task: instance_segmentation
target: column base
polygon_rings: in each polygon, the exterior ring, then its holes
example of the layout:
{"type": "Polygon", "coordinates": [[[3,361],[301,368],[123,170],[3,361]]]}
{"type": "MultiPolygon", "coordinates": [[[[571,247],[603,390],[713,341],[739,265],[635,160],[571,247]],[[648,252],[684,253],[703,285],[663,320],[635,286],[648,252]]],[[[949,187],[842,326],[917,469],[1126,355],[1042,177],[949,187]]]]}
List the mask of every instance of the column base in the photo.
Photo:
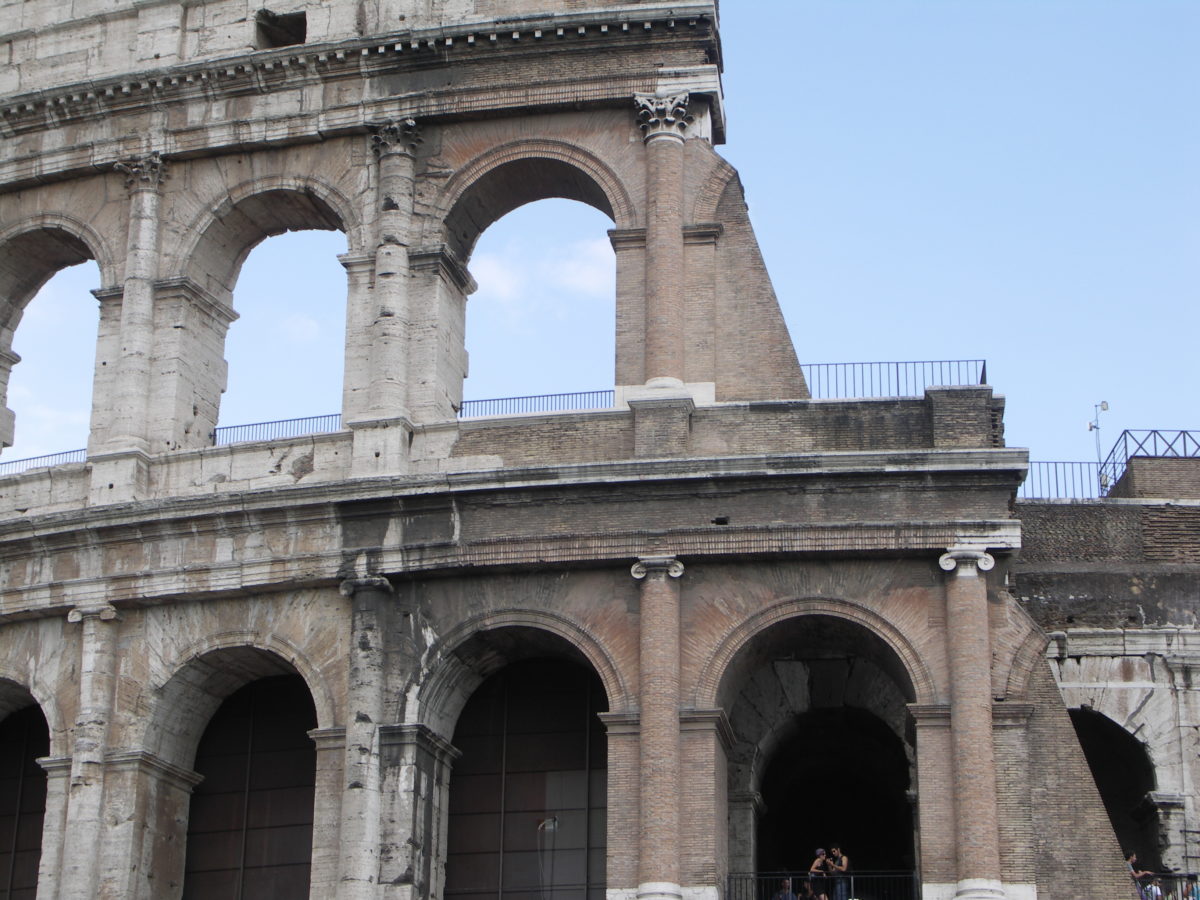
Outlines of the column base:
{"type": "Polygon", "coordinates": [[[956,884],[955,900],[1005,900],[1007,894],[1001,881],[990,879],[963,879],[956,884]]]}
{"type": "Polygon", "coordinates": [[[638,885],[636,896],[637,900],[682,900],[683,892],[679,884],[667,882],[646,882],[638,885]]]}

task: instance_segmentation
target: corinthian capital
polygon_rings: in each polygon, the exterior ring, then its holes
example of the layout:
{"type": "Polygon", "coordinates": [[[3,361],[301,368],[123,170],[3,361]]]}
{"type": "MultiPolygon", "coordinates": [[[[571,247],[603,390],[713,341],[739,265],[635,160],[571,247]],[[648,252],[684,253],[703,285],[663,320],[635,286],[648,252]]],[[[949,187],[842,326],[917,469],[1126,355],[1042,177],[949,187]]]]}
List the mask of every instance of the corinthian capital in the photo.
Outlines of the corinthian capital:
{"type": "Polygon", "coordinates": [[[414,156],[423,140],[420,134],[420,127],[414,118],[406,118],[399,121],[390,120],[370,125],[371,133],[371,148],[379,158],[392,153],[403,153],[414,156]]]}
{"type": "Polygon", "coordinates": [[[126,187],[130,189],[141,187],[157,188],[165,178],[167,174],[167,162],[161,158],[160,153],[156,151],[142,157],[135,157],[114,164],[114,169],[124,174],[126,187]]]}
{"type": "Polygon", "coordinates": [[[688,111],[690,95],[686,92],[670,96],[659,96],[655,94],[635,93],[634,99],[638,120],[646,142],[658,137],[671,136],[680,139],[693,118],[688,111]]]}

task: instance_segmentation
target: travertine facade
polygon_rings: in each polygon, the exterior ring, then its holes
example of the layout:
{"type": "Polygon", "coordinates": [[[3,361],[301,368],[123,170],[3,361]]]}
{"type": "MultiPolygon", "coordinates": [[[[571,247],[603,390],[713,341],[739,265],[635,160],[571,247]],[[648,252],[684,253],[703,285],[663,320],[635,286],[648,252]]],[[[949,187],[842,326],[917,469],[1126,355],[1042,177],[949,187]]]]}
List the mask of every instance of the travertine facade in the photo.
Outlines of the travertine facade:
{"type": "MultiPolygon", "coordinates": [[[[1022,530],[1011,505],[1027,456],[1003,446],[1003,403],[988,386],[930,387],[921,397],[849,401],[811,400],[754,240],[736,173],[713,149],[724,137],[716,6],[562,0],[336,0],[263,10],[230,0],[192,3],[2,3],[10,65],[0,77],[0,389],[17,360],[9,347],[26,303],[59,267],[95,258],[103,278],[89,459],[0,479],[0,713],[37,708],[46,725],[44,821],[12,871],[34,865],[39,898],[224,897],[213,872],[231,873],[247,896],[282,896],[299,877],[312,898],[480,897],[516,893],[587,898],[716,898],[732,892],[737,875],[809,864],[789,843],[837,837],[786,814],[801,770],[861,866],[915,871],[924,898],[1114,898],[1129,888],[1110,826],[1046,658],[1047,634],[1007,589],[1022,530]],[[615,406],[608,410],[460,421],[470,254],[481,231],[516,206],[548,196],[580,200],[611,216],[617,260],[615,406]],[[333,434],[210,447],[225,378],[223,343],[240,263],[262,237],[297,228],[341,229],[349,240],[343,429],[333,434]],[[304,803],[252,788],[253,772],[286,769],[250,740],[241,813],[221,814],[219,732],[248,687],[280,680],[312,696],[304,803]],[[565,683],[581,672],[582,763],[557,758],[565,683]],[[479,806],[498,778],[499,806],[479,806]]],[[[0,438],[22,425],[5,409],[0,438]]]]}

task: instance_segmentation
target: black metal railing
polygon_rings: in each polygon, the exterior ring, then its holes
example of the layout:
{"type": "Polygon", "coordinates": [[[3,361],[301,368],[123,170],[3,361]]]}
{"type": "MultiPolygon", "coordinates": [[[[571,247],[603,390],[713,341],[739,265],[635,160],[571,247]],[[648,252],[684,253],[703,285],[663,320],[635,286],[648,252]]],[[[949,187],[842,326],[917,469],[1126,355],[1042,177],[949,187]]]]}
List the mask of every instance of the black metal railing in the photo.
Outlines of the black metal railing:
{"type": "Polygon", "coordinates": [[[38,468],[85,462],[87,457],[85,448],[39,456],[8,461],[0,463],[0,477],[19,473],[38,468]]]}
{"type": "Polygon", "coordinates": [[[955,360],[872,362],[805,364],[801,365],[811,396],[815,399],[841,399],[921,396],[927,387],[980,385],[987,383],[987,360],[955,360]]]}
{"type": "Polygon", "coordinates": [[[1200,456],[1200,433],[1186,430],[1165,431],[1161,430],[1124,430],[1118,437],[1101,467],[1101,474],[1108,478],[1109,486],[1116,484],[1124,473],[1129,459],[1137,457],[1158,457],[1195,458],[1200,456]]]}
{"type": "Polygon", "coordinates": [[[310,434],[330,433],[341,430],[341,414],[330,414],[326,415],[232,426],[222,426],[215,429],[212,434],[213,446],[220,446],[249,441],[268,441],[299,437],[310,434]]]}
{"type": "Polygon", "coordinates": [[[1193,900],[1200,897],[1200,888],[1197,884],[1197,876],[1173,873],[1149,876],[1140,880],[1130,893],[1130,896],[1144,900],[1193,900]]]}
{"type": "Polygon", "coordinates": [[[782,900],[786,894],[782,879],[790,879],[790,893],[798,900],[807,900],[821,893],[833,900],[919,900],[920,886],[915,873],[908,871],[881,871],[877,872],[852,872],[842,876],[817,878],[810,882],[808,872],[755,874],[731,874],[728,878],[728,900],[782,900]],[[813,894],[806,893],[806,884],[813,884],[813,894]]]}
{"type": "Polygon", "coordinates": [[[1112,484],[1097,462],[1043,462],[1030,462],[1027,477],[1018,490],[1018,498],[1028,500],[1055,499],[1096,499],[1105,497],[1112,484]]]}
{"type": "Polygon", "coordinates": [[[517,414],[612,408],[614,402],[614,391],[610,389],[593,391],[473,400],[464,400],[458,413],[459,418],[513,415],[517,414]]]}

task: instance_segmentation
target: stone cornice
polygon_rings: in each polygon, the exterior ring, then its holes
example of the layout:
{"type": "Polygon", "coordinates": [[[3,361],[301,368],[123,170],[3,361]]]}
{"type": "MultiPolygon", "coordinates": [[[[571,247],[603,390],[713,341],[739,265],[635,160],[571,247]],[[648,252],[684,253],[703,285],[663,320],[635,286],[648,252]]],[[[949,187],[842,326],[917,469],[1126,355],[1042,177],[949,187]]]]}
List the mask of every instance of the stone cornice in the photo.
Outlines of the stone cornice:
{"type": "MultiPolygon", "coordinates": [[[[262,95],[354,78],[355,81],[426,69],[432,60],[444,65],[498,59],[497,54],[526,54],[534,48],[582,52],[643,45],[648,36],[666,41],[685,35],[717,45],[711,5],[606,10],[427,29],[363,38],[250,52],[64,85],[0,98],[0,139],[192,102],[207,104],[241,96],[262,95]]],[[[695,79],[681,70],[647,69],[616,77],[577,73],[564,83],[510,84],[512,100],[506,101],[505,84],[490,79],[486,89],[460,86],[430,91],[426,85],[409,91],[383,91],[381,99],[364,102],[361,96],[341,106],[330,105],[296,119],[312,120],[310,128],[288,128],[289,121],[262,122],[255,143],[294,142],[367,131],[369,122],[410,117],[429,119],[511,106],[548,106],[605,103],[624,107],[633,92],[655,90],[660,77],[688,82],[694,93],[706,94],[719,110],[721,99],[718,75],[701,75],[702,68],[718,69],[720,64],[697,68],[695,79]]],[[[124,138],[90,148],[84,145],[26,159],[12,158],[0,169],[0,184],[20,184],[67,176],[68,171],[109,168],[131,149],[124,138]]],[[[170,132],[149,149],[173,158],[246,143],[245,127],[222,131],[219,123],[170,132]]],[[[713,116],[716,142],[724,140],[720,115],[713,116]]]]}

